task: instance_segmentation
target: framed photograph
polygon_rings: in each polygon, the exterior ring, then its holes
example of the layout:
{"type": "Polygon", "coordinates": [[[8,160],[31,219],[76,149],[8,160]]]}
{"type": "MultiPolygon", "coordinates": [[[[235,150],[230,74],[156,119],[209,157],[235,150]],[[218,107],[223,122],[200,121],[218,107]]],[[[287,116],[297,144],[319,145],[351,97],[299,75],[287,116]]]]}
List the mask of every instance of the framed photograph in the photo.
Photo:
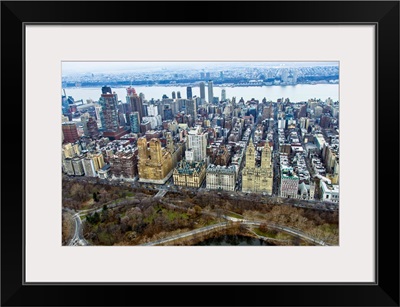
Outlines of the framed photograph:
{"type": "Polygon", "coordinates": [[[327,1],[190,2],[150,1],[98,2],[58,1],[34,2],[2,1],[1,6],[2,59],[1,102],[2,111],[1,302],[2,306],[213,306],[399,306],[399,220],[398,167],[399,95],[399,1],[378,1],[331,2],[327,1]]]}

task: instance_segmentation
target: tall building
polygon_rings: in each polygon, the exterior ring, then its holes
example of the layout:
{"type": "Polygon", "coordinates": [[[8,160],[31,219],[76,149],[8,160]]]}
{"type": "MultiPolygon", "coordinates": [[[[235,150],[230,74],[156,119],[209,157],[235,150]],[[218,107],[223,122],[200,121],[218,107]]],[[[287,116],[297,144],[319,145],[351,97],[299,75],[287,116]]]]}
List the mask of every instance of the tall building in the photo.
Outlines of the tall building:
{"type": "Polygon", "coordinates": [[[205,84],[204,82],[200,82],[200,97],[202,100],[203,102],[205,99],[205,84]]]}
{"type": "Polygon", "coordinates": [[[172,99],[176,99],[176,94],[174,90],[172,93],[172,99]]]}
{"type": "Polygon", "coordinates": [[[117,102],[118,104],[118,98],[116,94],[111,92],[111,88],[104,86],[102,89],[102,93],[100,98],[99,103],[101,107],[100,117],[103,130],[109,132],[117,132],[119,129],[119,118],[117,102]]]}
{"type": "Polygon", "coordinates": [[[316,117],[320,117],[322,115],[323,109],[321,106],[316,106],[314,110],[314,116],[316,117]]]}
{"type": "Polygon", "coordinates": [[[83,162],[83,157],[81,156],[76,157],[72,158],[72,164],[74,171],[74,175],[77,176],[82,176],[86,173],[84,173],[83,162]]]}
{"type": "Polygon", "coordinates": [[[138,156],[139,158],[138,165],[139,182],[147,182],[157,184],[164,184],[171,176],[173,171],[172,156],[170,152],[166,148],[162,148],[160,140],[156,138],[152,139],[148,142],[144,136],[138,139],[137,145],[139,151],[138,156]]]}
{"type": "Polygon", "coordinates": [[[62,167],[64,172],[68,175],[73,176],[75,174],[74,169],[72,163],[72,158],[68,157],[69,158],[64,158],[62,161],[62,167]]]}
{"type": "Polygon", "coordinates": [[[73,143],[80,139],[79,138],[79,137],[76,124],[73,122],[66,122],[62,123],[62,130],[64,138],[64,143],[73,143]]]}
{"type": "Polygon", "coordinates": [[[94,157],[90,154],[88,154],[83,160],[83,167],[85,175],[85,176],[92,177],[97,177],[97,171],[99,170],[99,166],[94,157]]]}
{"type": "Polygon", "coordinates": [[[96,120],[92,117],[90,117],[86,124],[87,126],[87,128],[88,134],[90,138],[95,139],[99,137],[99,131],[98,126],[96,120]]]}
{"type": "Polygon", "coordinates": [[[197,111],[196,100],[192,99],[189,99],[186,103],[186,114],[191,115],[195,120],[197,116],[197,111]]]}
{"type": "Polygon", "coordinates": [[[127,103],[130,103],[131,105],[132,112],[138,112],[139,114],[139,121],[142,121],[144,115],[143,112],[143,101],[141,96],[140,95],[138,96],[135,89],[131,87],[128,87],[127,90],[127,95],[126,100],[127,98],[127,103]]]}
{"type": "Polygon", "coordinates": [[[247,192],[266,193],[270,195],[272,194],[273,176],[273,171],[271,159],[271,150],[267,141],[264,147],[261,156],[261,166],[259,167],[256,166],[256,150],[252,141],[251,141],[247,147],[246,152],[246,159],[245,157],[246,164],[242,172],[242,191],[247,192]]]}
{"type": "Polygon", "coordinates": [[[140,133],[140,117],[139,112],[132,112],[129,116],[131,131],[133,133],[140,133]]]}
{"type": "Polygon", "coordinates": [[[208,81],[208,103],[213,103],[213,96],[214,98],[213,89],[213,81],[209,80],[211,81],[208,81]]]}
{"type": "Polygon", "coordinates": [[[192,99],[193,98],[192,91],[192,87],[188,86],[190,87],[187,87],[187,99],[192,99]]]}
{"type": "Polygon", "coordinates": [[[197,162],[204,161],[206,158],[207,136],[207,132],[203,132],[201,127],[200,126],[196,126],[196,127],[190,129],[188,133],[187,140],[187,148],[188,150],[193,152],[193,161],[197,162]]]}
{"type": "Polygon", "coordinates": [[[83,129],[84,136],[89,136],[87,125],[87,123],[90,117],[89,113],[85,112],[87,113],[82,114],[80,118],[81,120],[81,122],[83,129]]]}
{"type": "MultiPolygon", "coordinates": [[[[158,106],[154,105],[148,105],[147,110],[147,116],[155,116],[159,115],[158,106]]],[[[140,118],[143,119],[143,118],[144,117],[140,118]]]]}
{"type": "Polygon", "coordinates": [[[134,179],[137,174],[137,148],[136,150],[124,151],[119,151],[109,157],[110,167],[111,174],[117,178],[125,178],[134,179]]]}
{"type": "Polygon", "coordinates": [[[221,91],[221,101],[226,101],[226,91],[227,90],[223,89],[221,91]]]}

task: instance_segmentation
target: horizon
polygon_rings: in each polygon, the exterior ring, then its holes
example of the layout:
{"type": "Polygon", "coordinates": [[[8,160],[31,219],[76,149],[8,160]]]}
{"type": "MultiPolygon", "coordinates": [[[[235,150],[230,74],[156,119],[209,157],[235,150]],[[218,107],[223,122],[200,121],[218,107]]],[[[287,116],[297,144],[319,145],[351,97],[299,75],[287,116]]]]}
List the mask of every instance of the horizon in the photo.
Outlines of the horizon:
{"type": "Polygon", "coordinates": [[[195,69],[200,70],[230,68],[247,66],[248,67],[259,68],[265,66],[265,68],[281,68],[285,67],[290,68],[328,66],[339,66],[339,61],[139,61],[62,61],[62,76],[91,73],[126,73],[136,71],[144,72],[157,71],[195,69]]]}

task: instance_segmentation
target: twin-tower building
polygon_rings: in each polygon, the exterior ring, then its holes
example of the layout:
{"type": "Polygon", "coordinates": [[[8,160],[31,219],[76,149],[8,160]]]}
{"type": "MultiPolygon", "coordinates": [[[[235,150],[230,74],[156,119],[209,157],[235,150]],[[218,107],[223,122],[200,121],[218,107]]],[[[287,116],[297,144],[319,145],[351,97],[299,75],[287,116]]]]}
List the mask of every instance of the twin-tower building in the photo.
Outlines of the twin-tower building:
{"type": "Polygon", "coordinates": [[[156,138],[153,138],[149,141],[144,137],[139,138],[137,142],[139,159],[138,164],[139,181],[143,182],[159,184],[163,184],[170,178],[177,163],[182,157],[185,147],[184,143],[174,143],[171,132],[166,132],[166,139],[167,142],[166,147],[162,147],[160,139],[156,138]]]}
{"type": "Polygon", "coordinates": [[[273,170],[271,156],[271,150],[267,141],[261,152],[261,162],[260,166],[256,166],[256,161],[257,151],[252,141],[251,140],[246,150],[245,166],[242,172],[242,192],[250,192],[265,193],[270,195],[272,194],[273,180],[273,170]]]}

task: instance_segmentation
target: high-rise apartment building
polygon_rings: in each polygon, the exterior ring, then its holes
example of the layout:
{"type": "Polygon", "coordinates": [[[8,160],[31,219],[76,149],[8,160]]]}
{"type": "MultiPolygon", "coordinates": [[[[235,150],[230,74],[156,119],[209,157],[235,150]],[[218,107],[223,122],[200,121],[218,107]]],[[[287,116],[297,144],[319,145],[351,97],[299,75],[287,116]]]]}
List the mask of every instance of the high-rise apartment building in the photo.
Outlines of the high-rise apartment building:
{"type": "Polygon", "coordinates": [[[186,103],[186,114],[193,116],[191,117],[195,119],[196,119],[197,115],[197,111],[196,100],[192,99],[188,99],[186,103]]]}
{"type": "Polygon", "coordinates": [[[223,89],[221,91],[221,101],[226,101],[226,91],[227,90],[223,89]]]}
{"type": "Polygon", "coordinates": [[[208,81],[208,103],[213,103],[213,96],[214,98],[213,89],[213,81],[209,80],[211,81],[208,81]]]}
{"type": "Polygon", "coordinates": [[[86,124],[88,133],[88,136],[93,139],[94,139],[98,138],[100,134],[99,131],[98,126],[96,121],[93,117],[89,117],[89,118],[86,124]]]}
{"type": "Polygon", "coordinates": [[[200,97],[202,100],[203,102],[205,99],[205,82],[200,82],[200,97]]]}
{"type": "Polygon", "coordinates": [[[140,117],[139,112],[132,112],[129,116],[129,118],[131,130],[132,133],[140,133],[140,117]]]}
{"type": "Polygon", "coordinates": [[[118,98],[116,94],[111,92],[111,88],[106,86],[102,88],[102,93],[100,98],[99,103],[101,107],[100,117],[102,125],[103,130],[109,132],[118,132],[120,124],[119,126],[118,102],[118,98]]]}
{"type": "Polygon", "coordinates": [[[132,112],[138,112],[139,114],[139,121],[142,121],[144,115],[143,112],[143,102],[141,96],[137,94],[135,89],[131,87],[128,87],[127,90],[127,95],[126,100],[127,98],[127,103],[130,103],[131,105],[132,112]]]}
{"type": "Polygon", "coordinates": [[[79,137],[76,124],[73,122],[66,122],[62,123],[62,130],[64,139],[64,143],[73,143],[80,139],[79,138],[79,137]]]}
{"type": "Polygon", "coordinates": [[[242,172],[242,192],[254,192],[272,194],[273,176],[273,170],[271,160],[271,150],[268,141],[264,146],[261,157],[261,166],[259,167],[256,166],[256,150],[252,141],[251,141],[247,147],[246,152],[246,164],[242,172]]]}
{"type": "Polygon", "coordinates": [[[207,132],[203,131],[202,130],[201,126],[197,126],[195,127],[190,129],[187,136],[187,149],[190,151],[188,152],[192,151],[193,155],[193,156],[189,158],[193,160],[190,161],[201,162],[199,161],[204,161],[206,158],[207,136],[207,132]]]}
{"type": "Polygon", "coordinates": [[[190,87],[187,87],[187,99],[192,99],[193,95],[192,94],[192,87],[188,86],[190,87]]]}
{"type": "Polygon", "coordinates": [[[169,179],[172,174],[173,170],[172,156],[170,152],[167,148],[162,148],[160,140],[157,138],[153,138],[148,142],[145,137],[138,138],[137,144],[139,152],[138,155],[139,158],[138,165],[139,182],[148,182],[158,184],[163,184],[169,179]]]}
{"type": "Polygon", "coordinates": [[[87,126],[87,122],[88,122],[90,117],[89,113],[86,113],[82,114],[80,118],[81,120],[81,124],[82,124],[84,136],[89,136],[89,134],[87,126]]]}
{"type": "Polygon", "coordinates": [[[110,163],[110,168],[111,174],[117,178],[121,178],[132,179],[137,175],[137,149],[133,150],[127,151],[119,151],[112,155],[111,155],[109,159],[110,163]]]}
{"type": "Polygon", "coordinates": [[[72,164],[74,171],[74,175],[77,176],[83,176],[85,174],[83,166],[83,158],[82,156],[78,156],[73,158],[72,159],[72,164]]]}

